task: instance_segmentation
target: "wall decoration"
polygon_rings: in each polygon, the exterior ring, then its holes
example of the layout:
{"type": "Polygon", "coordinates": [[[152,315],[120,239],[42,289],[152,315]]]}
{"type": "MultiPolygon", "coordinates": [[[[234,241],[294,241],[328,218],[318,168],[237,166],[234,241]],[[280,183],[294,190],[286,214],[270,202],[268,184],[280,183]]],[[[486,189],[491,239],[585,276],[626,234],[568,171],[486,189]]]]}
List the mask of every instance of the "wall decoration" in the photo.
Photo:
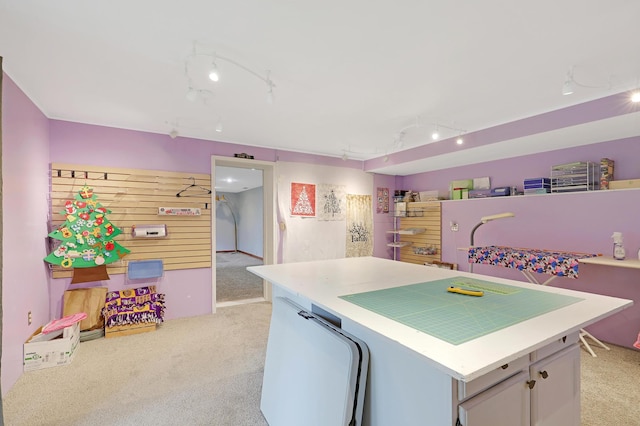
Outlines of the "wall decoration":
{"type": "Polygon", "coordinates": [[[74,200],[67,200],[64,205],[64,210],[62,214],[66,215],[66,221],[48,236],[61,242],[44,260],[49,263],[61,266],[66,269],[73,268],[74,272],[72,283],[90,282],[109,278],[106,269],[106,265],[117,261],[130,252],[113,239],[121,233],[119,228],[114,225],[108,220],[107,216],[111,211],[101,206],[92,188],[86,185],[77,192],[74,200]]]}
{"type": "Polygon", "coordinates": [[[387,188],[377,187],[377,204],[376,213],[389,213],[389,189],[387,188]]]}
{"type": "Polygon", "coordinates": [[[350,194],[346,196],[347,216],[346,224],[347,228],[346,241],[346,257],[373,256],[373,229],[372,206],[372,199],[371,195],[354,195],[350,194]]]}
{"type": "MultiPolygon", "coordinates": [[[[215,210],[208,208],[213,200],[209,191],[211,175],[191,172],[176,172],[58,163],[51,163],[50,231],[62,225],[68,218],[60,211],[65,209],[65,203],[85,185],[89,184],[98,195],[99,201],[111,211],[110,217],[123,232],[116,239],[135,254],[126,256],[122,261],[106,265],[109,276],[127,273],[128,260],[142,261],[159,259],[163,261],[164,271],[170,271],[211,267],[213,246],[211,240],[212,214],[215,210]],[[154,238],[153,244],[146,238],[132,238],[133,225],[165,223],[170,234],[170,238],[154,238]],[[190,188],[178,198],[176,192],[190,188]],[[160,215],[160,208],[164,208],[166,214],[160,215]],[[194,184],[201,189],[190,187],[194,184]]],[[[56,265],[51,265],[53,279],[71,278],[75,268],[66,268],[56,265]]]]}
{"type": "Polygon", "coordinates": [[[319,220],[336,221],[345,220],[346,200],[346,185],[319,184],[317,189],[318,195],[318,211],[317,216],[319,220]]]}
{"type": "Polygon", "coordinates": [[[158,215],[186,216],[201,216],[201,209],[196,207],[183,207],[185,208],[177,207],[158,207],[158,215]]]}
{"type": "Polygon", "coordinates": [[[296,183],[291,182],[291,216],[312,217],[316,216],[316,184],[296,183]]]}

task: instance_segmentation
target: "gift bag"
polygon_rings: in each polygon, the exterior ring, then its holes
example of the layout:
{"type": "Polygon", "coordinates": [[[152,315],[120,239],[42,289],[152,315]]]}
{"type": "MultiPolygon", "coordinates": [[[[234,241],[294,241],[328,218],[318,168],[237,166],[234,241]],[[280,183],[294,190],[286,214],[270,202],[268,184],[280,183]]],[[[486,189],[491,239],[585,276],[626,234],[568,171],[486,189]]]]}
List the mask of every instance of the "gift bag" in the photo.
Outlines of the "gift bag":
{"type": "Polygon", "coordinates": [[[80,331],[100,329],[104,327],[104,320],[102,314],[102,310],[104,307],[107,291],[107,287],[94,287],[92,288],[87,288],[68,290],[64,292],[63,312],[63,316],[71,315],[77,313],[83,312],[87,314],[87,318],[80,322],[80,331]]]}

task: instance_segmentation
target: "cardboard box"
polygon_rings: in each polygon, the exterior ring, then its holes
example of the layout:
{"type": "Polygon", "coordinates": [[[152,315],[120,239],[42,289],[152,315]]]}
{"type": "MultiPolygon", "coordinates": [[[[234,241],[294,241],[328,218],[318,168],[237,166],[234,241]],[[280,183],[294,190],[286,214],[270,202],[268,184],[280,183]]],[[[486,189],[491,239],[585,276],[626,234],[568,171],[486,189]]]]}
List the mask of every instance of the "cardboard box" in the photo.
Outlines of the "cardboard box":
{"type": "Polygon", "coordinates": [[[602,158],[600,161],[600,189],[609,189],[609,184],[614,178],[614,161],[610,159],[606,158],[602,158]]]}
{"type": "Polygon", "coordinates": [[[80,332],[80,326],[78,322],[72,326],[66,327],[63,331],[61,337],[46,341],[41,341],[31,342],[32,338],[41,333],[42,326],[25,342],[24,346],[23,357],[24,371],[30,371],[63,365],[70,364],[74,358],[79,344],[80,332]]]}
{"type": "Polygon", "coordinates": [[[640,188],[640,179],[632,179],[630,180],[624,180],[610,181],[609,184],[609,189],[619,189],[636,188],[640,188]]]}
{"type": "Polygon", "coordinates": [[[105,338],[110,338],[120,336],[124,336],[137,334],[154,331],[155,331],[158,325],[154,322],[148,323],[135,324],[119,326],[109,327],[105,327],[105,338]]]}

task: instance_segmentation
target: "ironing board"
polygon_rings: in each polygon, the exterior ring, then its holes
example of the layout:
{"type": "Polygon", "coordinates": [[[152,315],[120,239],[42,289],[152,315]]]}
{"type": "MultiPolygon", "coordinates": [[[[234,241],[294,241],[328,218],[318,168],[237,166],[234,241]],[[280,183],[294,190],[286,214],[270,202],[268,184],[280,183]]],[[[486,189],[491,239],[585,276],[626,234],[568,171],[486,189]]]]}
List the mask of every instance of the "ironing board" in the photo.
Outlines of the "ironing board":
{"type": "MultiPolygon", "coordinates": [[[[468,257],[470,265],[474,263],[505,267],[520,270],[531,284],[548,285],[557,277],[578,278],[578,268],[580,260],[598,257],[598,254],[594,254],[540,249],[505,247],[507,246],[480,246],[468,247],[468,257]],[[538,280],[536,274],[545,274],[550,276],[544,281],[538,280]]],[[[611,349],[585,330],[580,329],[580,339],[588,351],[593,357],[597,356],[585,338],[587,337],[606,350],[611,349]]]]}

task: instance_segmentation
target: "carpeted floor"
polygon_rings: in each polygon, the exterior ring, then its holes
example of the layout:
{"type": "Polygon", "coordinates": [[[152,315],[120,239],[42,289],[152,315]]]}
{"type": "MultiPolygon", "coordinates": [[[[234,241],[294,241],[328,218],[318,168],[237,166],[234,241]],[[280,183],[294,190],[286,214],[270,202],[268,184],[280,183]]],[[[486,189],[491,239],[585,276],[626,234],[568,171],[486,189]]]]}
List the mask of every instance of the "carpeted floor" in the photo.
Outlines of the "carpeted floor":
{"type": "Polygon", "coordinates": [[[263,265],[261,260],[241,252],[221,252],[216,254],[216,302],[226,302],[258,298],[263,297],[263,280],[254,274],[245,270],[247,266],[263,265]]]}
{"type": "MultiPolygon", "coordinates": [[[[151,333],[81,342],[75,360],[69,365],[24,373],[4,398],[5,424],[11,426],[178,425],[239,426],[267,426],[266,422],[260,411],[259,405],[271,307],[269,302],[229,306],[218,309],[216,314],[170,320],[151,333]]],[[[640,351],[611,345],[611,352],[595,346],[598,358],[593,358],[583,349],[581,353],[582,367],[582,426],[623,426],[639,424],[640,414],[638,379],[640,375],[640,351]]]]}
{"type": "Polygon", "coordinates": [[[167,321],[155,331],[142,334],[89,341],[80,343],[76,357],[70,365],[24,373],[4,398],[5,424],[9,426],[129,426],[166,425],[263,426],[267,425],[260,411],[259,403],[271,307],[269,302],[220,307],[215,314],[167,321]]]}

